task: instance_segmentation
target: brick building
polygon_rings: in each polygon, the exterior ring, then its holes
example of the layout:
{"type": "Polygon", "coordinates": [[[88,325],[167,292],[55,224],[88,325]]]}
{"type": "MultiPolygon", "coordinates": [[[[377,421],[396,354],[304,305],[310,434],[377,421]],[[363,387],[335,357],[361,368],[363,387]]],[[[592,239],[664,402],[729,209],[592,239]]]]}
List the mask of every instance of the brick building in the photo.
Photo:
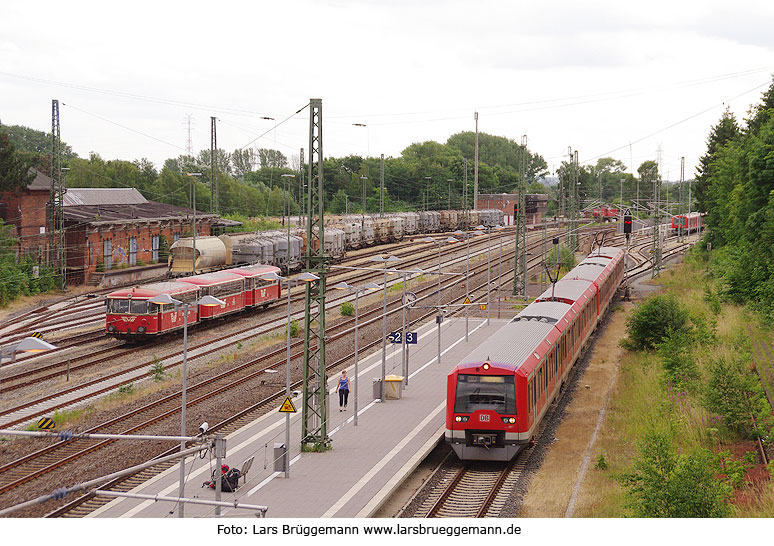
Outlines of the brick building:
{"type": "MultiPolygon", "coordinates": [[[[505,225],[514,225],[514,208],[518,203],[518,194],[503,194],[479,194],[478,197],[477,209],[498,209],[503,211],[505,225]]],[[[547,208],[548,198],[548,194],[528,194],[525,196],[526,214],[526,222],[528,225],[542,222],[542,218],[547,208]]]]}
{"type": "MultiPolygon", "coordinates": [[[[67,284],[85,284],[95,272],[120,268],[135,267],[158,262],[164,246],[169,246],[185,233],[191,233],[194,213],[192,209],[148,201],[135,188],[68,188],[63,200],[67,251],[67,284]]],[[[51,179],[39,172],[34,181],[26,188],[17,192],[0,192],[0,213],[5,221],[15,226],[15,234],[20,240],[17,252],[22,256],[32,256],[43,263],[48,255],[47,210],[50,194],[51,179]]],[[[196,211],[197,235],[211,235],[212,227],[220,221],[217,215],[196,211]]]]}

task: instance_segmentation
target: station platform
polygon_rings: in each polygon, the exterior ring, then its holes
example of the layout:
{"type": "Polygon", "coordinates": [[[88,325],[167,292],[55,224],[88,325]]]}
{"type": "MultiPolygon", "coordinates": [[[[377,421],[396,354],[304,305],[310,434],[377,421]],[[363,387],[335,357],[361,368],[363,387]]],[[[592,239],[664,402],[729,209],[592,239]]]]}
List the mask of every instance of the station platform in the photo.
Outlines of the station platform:
{"type": "MultiPolygon", "coordinates": [[[[409,382],[400,400],[374,401],[372,382],[381,374],[382,349],[360,356],[359,370],[358,425],[353,424],[354,394],[351,390],[347,412],[339,412],[335,387],[340,375],[329,378],[330,408],[328,427],[333,449],[323,453],[300,453],[301,417],[300,396],[292,400],[299,412],[291,417],[290,478],[273,470],[274,444],[285,442],[285,415],[276,411],[267,414],[228,436],[225,463],[237,468],[250,457],[256,457],[244,483],[233,493],[222,492],[222,500],[268,506],[267,518],[291,518],[370,517],[443,438],[445,419],[446,376],[473,349],[501,328],[508,321],[492,319],[487,327],[485,318],[469,318],[469,341],[465,341],[465,319],[447,319],[441,324],[442,350],[440,365],[437,358],[437,326],[433,321],[418,328],[418,344],[410,346],[409,382]]],[[[113,518],[152,518],[177,517],[174,503],[126,498],[117,498],[94,512],[88,517],[113,518]]],[[[186,486],[184,496],[215,500],[215,490],[201,487],[210,477],[215,460],[186,459],[186,486]]],[[[139,494],[178,497],[179,464],[130,491],[139,494]]],[[[400,345],[387,345],[387,374],[400,374],[402,362],[400,345]]],[[[215,517],[215,507],[187,504],[184,517],[215,517]]],[[[257,512],[236,508],[222,508],[222,517],[254,517],[257,512]]],[[[346,370],[354,386],[353,367],[346,370]]]]}

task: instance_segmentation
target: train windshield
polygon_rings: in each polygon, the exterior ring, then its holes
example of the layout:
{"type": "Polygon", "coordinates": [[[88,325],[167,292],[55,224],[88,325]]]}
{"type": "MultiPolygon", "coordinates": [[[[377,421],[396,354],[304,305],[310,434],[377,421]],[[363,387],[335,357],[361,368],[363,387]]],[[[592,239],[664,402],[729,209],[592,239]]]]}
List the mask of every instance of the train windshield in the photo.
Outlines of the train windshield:
{"type": "Polygon", "coordinates": [[[113,299],[107,299],[107,312],[115,314],[154,314],[158,312],[158,306],[145,300],[113,299]]]}
{"type": "Polygon", "coordinates": [[[476,375],[468,374],[458,374],[454,413],[470,413],[480,410],[493,410],[500,414],[516,415],[515,385],[513,376],[476,375]]]}

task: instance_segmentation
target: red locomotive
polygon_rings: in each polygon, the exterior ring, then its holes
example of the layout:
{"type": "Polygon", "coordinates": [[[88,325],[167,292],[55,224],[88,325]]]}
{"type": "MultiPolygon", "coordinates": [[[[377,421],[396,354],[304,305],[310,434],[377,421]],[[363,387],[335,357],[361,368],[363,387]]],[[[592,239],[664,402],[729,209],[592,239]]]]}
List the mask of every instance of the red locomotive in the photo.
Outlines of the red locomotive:
{"type": "Polygon", "coordinates": [[[619,216],[619,209],[607,206],[603,206],[594,208],[592,212],[592,216],[595,220],[605,222],[616,221],[619,216]]]}
{"type": "Polygon", "coordinates": [[[701,213],[696,212],[686,214],[676,215],[672,217],[671,230],[676,234],[681,227],[684,233],[692,233],[701,229],[701,213]]]}
{"type": "Polygon", "coordinates": [[[469,355],[447,377],[446,440],[462,460],[510,460],[534,438],[542,419],[611,301],[624,275],[624,251],[618,248],[604,247],[594,252],[469,355]]]}
{"type": "Polygon", "coordinates": [[[106,296],[106,334],[114,337],[137,340],[158,336],[184,328],[184,308],[170,304],[160,305],[148,301],[162,294],[167,294],[184,303],[188,303],[188,326],[228,314],[260,306],[265,307],[281,298],[280,284],[276,281],[263,281],[259,277],[270,272],[280,273],[279,267],[264,265],[254,265],[182,278],[173,281],[153,283],[116,291],[106,296]],[[204,295],[211,295],[227,302],[224,306],[201,306],[192,305],[204,295]]]}

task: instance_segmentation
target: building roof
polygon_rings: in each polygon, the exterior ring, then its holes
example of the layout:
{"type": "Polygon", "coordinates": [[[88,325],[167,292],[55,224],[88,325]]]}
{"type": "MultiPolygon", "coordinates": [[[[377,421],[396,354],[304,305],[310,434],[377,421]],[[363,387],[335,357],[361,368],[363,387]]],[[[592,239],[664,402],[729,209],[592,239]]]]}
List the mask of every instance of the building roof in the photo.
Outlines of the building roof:
{"type": "MultiPolygon", "coordinates": [[[[190,209],[182,207],[149,201],[140,204],[120,205],[72,205],[64,207],[64,221],[83,223],[94,225],[105,225],[121,223],[135,223],[139,221],[178,220],[184,219],[188,221],[194,212],[190,209]]],[[[217,217],[217,215],[197,211],[197,219],[210,220],[217,217]]]]}
{"type": "Polygon", "coordinates": [[[149,203],[136,188],[68,188],[63,199],[63,203],[64,207],[73,206],[112,205],[132,205],[149,203]]]}

